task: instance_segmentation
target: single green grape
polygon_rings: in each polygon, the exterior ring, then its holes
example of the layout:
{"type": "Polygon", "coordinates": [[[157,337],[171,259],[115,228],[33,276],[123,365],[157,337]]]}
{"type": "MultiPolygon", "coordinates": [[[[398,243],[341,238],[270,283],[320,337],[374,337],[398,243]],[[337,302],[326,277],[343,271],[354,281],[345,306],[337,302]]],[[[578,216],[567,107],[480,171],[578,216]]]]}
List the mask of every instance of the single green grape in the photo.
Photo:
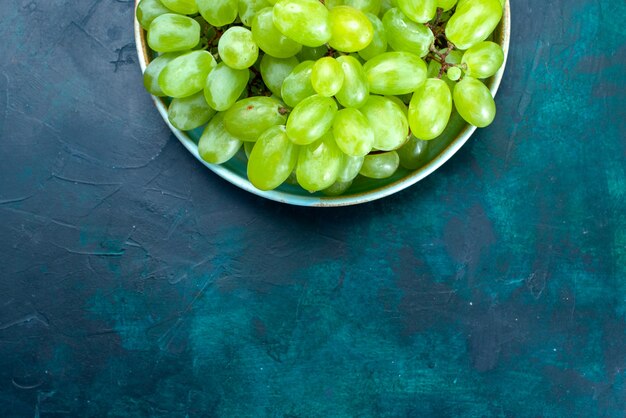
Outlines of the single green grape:
{"type": "Polygon", "coordinates": [[[352,184],[352,181],[345,182],[337,181],[334,184],[327,188],[322,191],[323,194],[327,196],[338,196],[343,194],[349,189],[352,184]]]}
{"type": "Polygon", "coordinates": [[[299,147],[291,142],[288,138],[284,126],[278,125],[270,128],[263,133],[255,144],[250,154],[247,169],[248,178],[253,185],[261,190],[270,190],[274,189],[283,183],[290,175],[296,166],[298,159],[299,151],[299,147]]]}
{"type": "Polygon", "coordinates": [[[236,20],[238,12],[238,0],[196,0],[199,11],[203,18],[211,25],[217,27],[221,27],[232,23],[236,20]]]}
{"type": "Polygon", "coordinates": [[[315,62],[312,69],[311,76],[311,83],[314,89],[320,96],[331,97],[338,93],[343,85],[344,79],[344,73],[341,65],[338,61],[331,57],[324,57],[315,62]]]}
{"type": "Polygon", "coordinates": [[[503,10],[500,0],[470,0],[458,5],[455,12],[446,25],[445,33],[447,37],[458,49],[465,50],[486,39],[494,30],[500,21],[503,10]]]}
{"type": "Polygon", "coordinates": [[[419,139],[428,140],[438,137],[445,129],[449,121],[452,109],[452,95],[448,86],[443,80],[435,78],[430,78],[414,92],[409,106],[408,119],[412,134],[419,139]]]}
{"type": "Polygon", "coordinates": [[[170,104],[168,110],[168,118],[171,124],[176,128],[180,130],[186,131],[194,129],[205,124],[215,115],[216,111],[209,106],[205,100],[203,92],[199,92],[191,96],[183,98],[173,99],[170,104]]]}
{"type": "Polygon", "coordinates": [[[407,120],[405,108],[405,104],[399,104],[388,97],[375,96],[371,95],[363,107],[359,109],[369,122],[374,134],[374,140],[372,147],[379,150],[387,151],[396,149],[401,146],[405,142],[409,132],[409,124],[407,120]]]}
{"type": "Polygon", "coordinates": [[[333,132],[335,140],[342,152],[351,156],[363,156],[370,152],[373,146],[375,137],[374,132],[370,123],[366,117],[359,110],[352,108],[345,108],[338,111],[333,122],[333,132]]]}
{"type": "Polygon", "coordinates": [[[297,65],[293,70],[284,80],[281,89],[281,94],[282,98],[287,105],[291,107],[295,107],[299,103],[306,98],[315,94],[311,81],[311,75],[314,62],[312,61],[304,61],[297,65]]]}
{"type": "Polygon", "coordinates": [[[371,13],[375,15],[379,15],[382,4],[382,0],[344,0],[343,3],[346,6],[352,7],[365,13],[371,13]]]}
{"type": "Polygon", "coordinates": [[[361,168],[364,160],[364,156],[351,156],[343,154],[342,164],[337,177],[338,182],[346,183],[350,182],[355,179],[358,175],[361,168]]]}
{"type": "Polygon", "coordinates": [[[471,77],[467,76],[457,83],[453,93],[453,98],[455,106],[458,112],[464,120],[473,125],[479,127],[486,127],[494,120],[496,112],[495,103],[489,89],[480,81],[471,77]]]}
{"type": "Polygon", "coordinates": [[[146,90],[153,95],[160,97],[167,96],[159,86],[158,81],[159,76],[165,66],[174,59],[181,55],[180,51],[179,52],[167,53],[160,55],[150,62],[146,68],[143,79],[146,90]]]}
{"type": "Polygon", "coordinates": [[[461,78],[462,74],[462,70],[458,67],[450,67],[446,72],[448,78],[452,81],[457,81],[461,78]]]}
{"type": "Polygon", "coordinates": [[[467,50],[464,54],[461,61],[464,66],[466,75],[476,78],[483,79],[493,76],[500,68],[504,61],[504,54],[502,48],[496,43],[488,41],[484,41],[476,44],[467,50]]]}
{"type": "Polygon", "coordinates": [[[420,140],[411,135],[407,142],[400,148],[397,151],[399,157],[400,165],[409,170],[415,170],[423,166],[427,162],[429,141],[420,140]]]}
{"type": "Polygon", "coordinates": [[[147,30],[154,19],[159,16],[165,14],[172,13],[172,11],[163,5],[160,0],[141,0],[137,6],[136,15],[138,21],[143,28],[147,30]]]}
{"type": "Polygon", "coordinates": [[[229,67],[224,62],[220,62],[209,74],[206,80],[204,91],[205,98],[210,107],[218,111],[224,111],[230,108],[238,99],[247,86],[250,75],[248,69],[240,70],[236,70],[229,67]]]}
{"type": "Polygon", "coordinates": [[[231,159],[242,146],[242,141],[229,133],[224,127],[224,112],[218,112],[210,121],[204,130],[202,135],[199,140],[198,145],[198,152],[201,158],[205,161],[212,164],[221,164],[231,159]]]}
{"type": "Polygon", "coordinates": [[[412,0],[397,0],[398,8],[408,17],[414,22],[421,23],[425,23],[431,20],[435,17],[437,6],[437,0],[422,0],[418,1],[412,0]]]}
{"type": "Polygon", "coordinates": [[[317,0],[280,0],[274,5],[273,12],[273,19],[274,23],[280,32],[300,44],[311,47],[321,46],[329,41],[331,36],[329,13],[328,9],[321,3],[317,0]]]}
{"type": "Polygon", "coordinates": [[[451,50],[453,51],[449,51],[446,57],[445,62],[448,64],[456,65],[461,64],[462,58],[464,54],[463,51],[457,50],[451,50]]]}
{"type": "Polygon", "coordinates": [[[313,95],[303,100],[295,106],[288,118],[286,128],[287,134],[292,142],[299,145],[306,145],[311,143],[322,137],[332,126],[338,107],[334,99],[318,95],[313,95]]]}
{"type": "Polygon", "coordinates": [[[347,107],[359,108],[366,102],[369,96],[369,87],[368,80],[362,65],[356,58],[347,55],[338,57],[336,60],[341,66],[344,75],[342,87],[334,96],[342,106],[347,107]]]}
{"type": "Polygon", "coordinates": [[[284,81],[289,74],[296,68],[299,63],[298,59],[296,57],[292,57],[283,59],[273,57],[267,54],[265,54],[261,60],[260,67],[261,75],[264,83],[275,96],[282,97],[281,89],[284,81]]]}
{"type": "Polygon", "coordinates": [[[245,26],[251,27],[253,20],[254,16],[260,11],[267,7],[271,7],[271,4],[266,0],[238,0],[238,14],[241,21],[245,26]]]}
{"type": "Polygon", "coordinates": [[[387,51],[388,44],[386,32],[382,22],[376,15],[369,13],[365,13],[366,16],[372,25],[373,31],[373,38],[369,45],[357,52],[363,60],[368,60],[387,51]]]}
{"type": "Polygon", "coordinates": [[[198,13],[198,8],[195,0],[160,0],[163,5],[174,12],[186,15],[190,15],[198,13]]]}
{"type": "Polygon", "coordinates": [[[431,46],[434,41],[434,36],[431,30],[425,25],[416,23],[409,19],[401,10],[394,8],[385,13],[382,20],[386,32],[388,44],[396,51],[404,51],[413,53],[418,56],[423,57],[427,55],[431,46]]]}
{"type": "Polygon", "coordinates": [[[216,61],[210,53],[206,51],[193,51],[184,54],[174,59],[164,67],[159,76],[158,83],[163,92],[167,95],[176,98],[186,97],[194,94],[200,91],[204,88],[207,77],[216,65],[216,61]]]}
{"type": "Polygon", "coordinates": [[[376,94],[391,95],[397,95],[406,94],[415,91],[426,79],[427,68],[425,62],[417,55],[406,52],[386,52],[371,59],[365,63],[364,68],[368,78],[371,92],[376,94]]]}
{"type": "Polygon", "coordinates": [[[322,138],[311,144],[302,147],[299,154],[296,172],[298,182],[306,191],[313,192],[325,189],[334,184],[336,180],[341,167],[342,159],[342,154],[333,137],[332,131],[328,131],[322,138]]]}
{"type": "Polygon", "coordinates": [[[458,0],[437,0],[437,7],[442,9],[444,12],[450,10],[456,5],[457,1],[458,0]]]}
{"type": "Polygon", "coordinates": [[[397,170],[399,166],[399,157],[396,151],[392,151],[388,152],[380,153],[366,155],[360,173],[362,176],[375,179],[384,179],[392,176],[397,170]]]}
{"type": "Polygon", "coordinates": [[[152,50],[163,53],[168,52],[182,51],[190,49],[197,45],[200,39],[200,26],[198,22],[191,18],[177,14],[167,13],[154,18],[149,27],[147,39],[148,44],[152,50]]]}
{"type": "Polygon", "coordinates": [[[346,52],[357,52],[368,46],[372,42],[374,34],[374,29],[371,22],[363,12],[357,9],[347,6],[338,6],[329,11],[331,37],[328,43],[333,48],[339,51],[346,52]]]}
{"type": "Polygon", "coordinates": [[[287,111],[281,101],[272,97],[257,96],[241,100],[237,102],[229,109],[225,112],[224,125],[227,131],[241,140],[255,142],[262,133],[273,126],[286,124],[286,116],[287,111]]]}
{"type": "Polygon", "coordinates": [[[259,53],[258,47],[253,38],[252,32],[250,30],[240,26],[234,26],[225,31],[218,41],[218,52],[221,59],[230,67],[234,69],[246,69],[252,66],[257,60],[259,53]]]}
{"type": "Polygon", "coordinates": [[[276,27],[273,22],[273,8],[269,7],[258,12],[252,21],[251,29],[254,41],[257,43],[258,47],[266,53],[277,58],[288,58],[293,56],[301,51],[302,45],[282,34],[276,27]]]}

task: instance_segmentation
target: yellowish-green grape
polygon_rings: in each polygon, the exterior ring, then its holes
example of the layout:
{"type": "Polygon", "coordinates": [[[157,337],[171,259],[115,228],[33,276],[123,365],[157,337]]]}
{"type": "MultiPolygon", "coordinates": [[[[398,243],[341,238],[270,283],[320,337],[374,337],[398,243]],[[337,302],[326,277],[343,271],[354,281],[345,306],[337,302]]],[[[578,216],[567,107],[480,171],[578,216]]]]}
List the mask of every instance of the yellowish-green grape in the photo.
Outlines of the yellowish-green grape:
{"type": "Polygon", "coordinates": [[[425,25],[416,23],[412,21],[398,9],[394,8],[385,13],[382,20],[389,45],[396,51],[403,51],[410,52],[421,57],[427,56],[430,48],[434,41],[434,36],[431,30],[425,25]]]}
{"type": "Polygon", "coordinates": [[[202,16],[207,22],[213,26],[218,27],[224,26],[233,23],[237,17],[238,11],[238,0],[196,0],[199,11],[202,16]]]}
{"type": "Polygon", "coordinates": [[[457,81],[461,78],[462,74],[462,70],[458,67],[450,67],[446,72],[446,74],[449,80],[453,81],[457,81]]]}
{"type": "Polygon", "coordinates": [[[379,150],[387,151],[396,149],[401,146],[405,142],[409,132],[409,126],[403,104],[395,102],[388,97],[374,96],[370,96],[365,105],[359,109],[369,122],[374,134],[374,140],[372,147],[379,150]]]}
{"type": "Polygon", "coordinates": [[[268,7],[271,7],[271,4],[266,0],[239,0],[238,5],[238,14],[241,21],[245,26],[251,27],[254,16],[261,10],[268,7]]]}
{"type": "Polygon", "coordinates": [[[461,63],[464,54],[462,51],[456,50],[451,50],[453,51],[449,51],[448,55],[446,57],[445,62],[449,64],[457,65],[461,63]]]}
{"type": "Polygon", "coordinates": [[[414,92],[409,106],[408,119],[412,134],[417,138],[423,140],[430,140],[439,136],[444,130],[448,123],[452,109],[452,95],[448,86],[445,81],[435,78],[430,78],[414,92]]]}
{"type": "Polygon", "coordinates": [[[325,57],[318,60],[313,66],[311,74],[311,83],[315,91],[321,96],[330,97],[335,95],[340,90],[343,85],[344,79],[344,73],[341,65],[338,61],[331,57],[325,57]]]}
{"type": "Polygon", "coordinates": [[[390,151],[390,152],[371,154],[365,156],[362,168],[361,168],[360,173],[362,176],[375,179],[383,179],[392,176],[397,170],[399,166],[399,157],[396,151],[390,151]]]}
{"type": "Polygon", "coordinates": [[[464,66],[466,75],[476,78],[483,79],[493,76],[500,68],[504,61],[504,54],[502,48],[496,43],[488,41],[484,41],[477,44],[468,49],[464,54],[461,61],[464,66]]]}
{"type": "Polygon", "coordinates": [[[498,24],[502,16],[502,6],[499,0],[470,0],[458,5],[455,12],[446,25],[445,33],[447,37],[458,49],[465,50],[486,39],[494,30],[498,24]]]}
{"type": "Polygon", "coordinates": [[[186,97],[201,91],[204,87],[207,77],[211,71],[216,65],[216,61],[210,53],[206,51],[193,51],[184,54],[174,59],[164,67],[159,76],[158,83],[164,93],[169,96],[176,98],[186,97]]]}
{"type": "Polygon", "coordinates": [[[148,29],[153,20],[157,17],[164,14],[171,13],[173,12],[163,5],[160,0],[141,0],[137,7],[136,15],[137,19],[140,24],[144,29],[148,29]]]}
{"type": "Polygon", "coordinates": [[[354,52],[359,51],[368,46],[372,40],[374,35],[374,30],[372,24],[365,14],[359,10],[346,6],[338,6],[329,11],[330,23],[331,37],[328,43],[334,49],[345,52],[354,52]]]}
{"type": "Polygon", "coordinates": [[[350,182],[357,177],[362,166],[364,160],[364,156],[351,156],[344,154],[343,155],[341,168],[338,174],[337,181],[340,182],[346,183],[350,182]]]}
{"type": "Polygon", "coordinates": [[[397,151],[400,161],[400,165],[406,169],[413,170],[420,168],[427,162],[428,152],[427,153],[429,141],[424,141],[411,136],[407,142],[400,148],[397,151]]]}
{"type": "Polygon", "coordinates": [[[261,190],[270,190],[275,188],[282,184],[290,175],[296,166],[298,159],[299,147],[295,145],[289,140],[285,131],[285,127],[280,125],[271,127],[260,136],[250,154],[247,170],[249,180],[256,187],[261,190]]]}
{"type": "Polygon", "coordinates": [[[215,115],[216,111],[210,107],[205,100],[203,92],[199,92],[191,96],[183,98],[173,99],[168,108],[168,118],[171,124],[178,129],[185,131],[194,129],[205,124],[215,115]]]}
{"type": "Polygon", "coordinates": [[[453,98],[455,106],[458,112],[464,120],[473,125],[479,127],[486,127],[494,120],[496,112],[495,103],[489,89],[480,81],[471,77],[467,76],[455,85],[453,94],[453,98]]]}
{"type": "Polygon", "coordinates": [[[330,131],[317,141],[311,144],[302,147],[298,159],[296,174],[298,183],[307,191],[313,192],[325,189],[334,184],[337,178],[342,162],[342,154],[334,140],[332,132],[330,131]]]}
{"type": "Polygon", "coordinates": [[[241,147],[242,141],[230,134],[224,127],[224,112],[219,112],[212,118],[203,132],[198,144],[198,152],[201,158],[205,161],[214,164],[221,164],[231,159],[241,147]]]}
{"type": "Polygon", "coordinates": [[[199,43],[200,37],[200,23],[191,18],[177,14],[169,13],[160,15],[153,20],[148,30],[148,44],[152,50],[163,53],[188,50],[194,47],[199,43]]]}
{"type": "Polygon", "coordinates": [[[198,13],[198,8],[195,0],[160,0],[163,5],[174,12],[186,15],[190,15],[198,13]]]}
{"type": "Polygon", "coordinates": [[[287,119],[285,107],[281,101],[272,97],[257,96],[240,100],[225,112],[224,125],[228,132],[244,141],[256,141],[262,133],[273,126],[285,124],[287,119]]]}
{"type": "Polygon", "coordinates": [[[374,132],[368,120],[359,110],[352,108],[345,108],[337,112],[333,125],[333,133],[337,144],[342,152],[350,156],[363,156],[371,151],[374,143],[374,132]]]}
{"type": "Polygon", "coordinates": [[[370,13],[366,13],[366,16],[372,25],[374,31],[372,40],[368,46],[358,52],[359,56],[364,60],[368,60],[387,51],[388,45],[386,31],[382,22],[377,16],[370,13]]]}
{"type": "Polygon", "coordinates": [[[276,27],[273,22],[273,15],[272,8],[268,7],[258,12],[252,21],[251,29],[253,37],[259,48],[269,55],[279,58],[288,58],[293,56],[301,51],[302,45],[282,34],[276,27]]]}
{"type": "Polygon", "coordinates": [[[265,54],[261,60],[260,66],[260,70],[263,81],[273,94],[279,97],[282,97],[281,89],[285,78],[296,68],[299,63],[297,58],[293,57],[282,59],[273,57],[269,55],[265,54]]]}
{"type": "Polygon", "coordinates": [[[282,98],[287,105],[291,107],[295,107],[299,103],[306,98],[315,94],[315,91],[311,83],[311,75],[314,62],[312,61],[304,61],[294,68],[294,69],[284,80],[281,89],[281,94],[282,98]]]}
{"type": "Polygon", "coordinates": [[[327,196],[337,196],[341,195],[347,191],[352,184],[352,181],[345,182],[337,181],[334,184],[327,188],[322,191],[323,194],[327,196]]]}
{"type": "Polygon", "coordinates": [[[406,52],[386,52],[371,59],[365,63],[364,68],[367,75],[371,93],[389,95],[398,95],[410,93],[416,90],[426,79],[427,68],[425,62],[417,55],[406,52]]]}
{"type": "Polygon", "coordinates": [[[244,27],[238,26],[234,26],[225,31],[220,38],[218,44],[218,53],[223,62],[233,69],[246,69],[252,66],[257,60],[259,53],[258,47],[253,38],[252,32],[244,27]]]}
{"type": "Polygon", "coordinates": [[[335,95],[336,99],[342,106],[347,107],[359,108],[366,102],[369,95],[369,86],[366,74],[360,62],[355,58],[351,56],[339,56],[336,60],[341,66],[344,76],[342,87],[335,95]]]}
{"type": "Polygon", "coordinates": [[[451,9],[456,5],[457,1],[458,0],[437,0],[437,7],[442,9],[443,11],[447,11],[451,9]]]}
{"type": "Polygon", "coordinates": [[[209,106],[218,111],[224,111],[230,108],[238,99],[247,86],[249,78],[249,70],[236,70],[229,67],[222,61],[211,71],[206,79],[204,90],[204,95],[209,106]]]}
{"type": "Polygon", "coordinates": [[[382,0],[344,0],[344,5],[357,9],[365,13],[371,13],[375,15],[379,15],[382,4],[382,0]]]}
{"type": "Polygon", "coordinates": [[[325,6],[317,0],[280,0],[274,5],[273,12],[273,19],[274,23],[280,32],[300,44],[311,47],[321,46],[329,41],[331,37],[329,13],[325,6]]]}
{"type": "Polygon", "coordinates": [[[286,129],[287,134],[292,142],[301,145],[306,145],[315,141],[324,135],[332,126],[335,115],[337,113],[338,107],[334,99],[318,95],[313,95],[303,100],[295,106],[288,118],[286,129]]]}
{"type": "Polygon", "coordinates": [[[161,97],[166,95],[161,89],[158,83],[158,79],[161,72],[169,62],[181,55],[180,51],[179,52],[167,53],[159,56],[149,63],[144,73],[144,85],[147,91],[151,93],[152,95],[161,97]]]}
{"type": "Polygon", "coordinates": [[[421,23],[425,23],[431,20],[435,17],[437,6],[437,0],[397,0],[398,8],[410,19],[414,22],[421,23]]]}

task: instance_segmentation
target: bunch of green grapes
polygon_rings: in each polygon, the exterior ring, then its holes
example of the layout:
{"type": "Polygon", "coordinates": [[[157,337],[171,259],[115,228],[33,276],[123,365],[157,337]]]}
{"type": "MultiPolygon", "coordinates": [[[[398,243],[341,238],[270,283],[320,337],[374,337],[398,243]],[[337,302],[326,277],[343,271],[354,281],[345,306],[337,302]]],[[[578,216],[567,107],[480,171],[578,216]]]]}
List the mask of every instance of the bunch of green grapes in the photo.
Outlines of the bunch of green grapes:
{"type": "Polygon", "coordinates": [[[286,181],[295,181],[306,190],[334,195],[344,193],[358,175],[378,179],[391,177],[400,166],[410,169],[419,167],[429,141],[440,136],[448,124],[454,106],[464,120],[477,127],[485,127],[493,121],[496,111],[491,92],[481,80],[493,76],[503,64],[504,56],[501,46],[487,40],[503,17],[503,0],[140,0],[136,17],[146,30],[149,47],[160,55],[145,68],[144,83],[151,95],[172,97],[168,112],[171,124],[180,130],[191,130],[207,124],[198,144],[199,155],[209,163],[220,164],[229,160],[245,145],[248,178],[254,186],[262,190],[274,189],[286,181]]]}

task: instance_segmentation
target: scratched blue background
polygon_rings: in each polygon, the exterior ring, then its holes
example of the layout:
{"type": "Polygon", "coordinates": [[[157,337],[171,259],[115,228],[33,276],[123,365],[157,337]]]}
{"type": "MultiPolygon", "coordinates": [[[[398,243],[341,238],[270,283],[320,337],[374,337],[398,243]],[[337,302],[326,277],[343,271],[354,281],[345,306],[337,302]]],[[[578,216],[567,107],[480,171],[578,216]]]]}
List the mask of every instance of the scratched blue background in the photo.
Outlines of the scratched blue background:
{"type": "Polygon", "coordinates": [[[393,417],[460,416],[483,417],[624,417],[626,408],[626,70],[626,3],[622,0],[513,0],[511,57],[497,101],[499,113],[494,125],[480,132],[440,170],[411,189],[381,201],[353,208],[314,210],[282,206],[242,192],[201,167],[171,135],[143,89],[132,36],[132,0],[0,0],[0,417],[124,416],[181,417],[393,417]]]}

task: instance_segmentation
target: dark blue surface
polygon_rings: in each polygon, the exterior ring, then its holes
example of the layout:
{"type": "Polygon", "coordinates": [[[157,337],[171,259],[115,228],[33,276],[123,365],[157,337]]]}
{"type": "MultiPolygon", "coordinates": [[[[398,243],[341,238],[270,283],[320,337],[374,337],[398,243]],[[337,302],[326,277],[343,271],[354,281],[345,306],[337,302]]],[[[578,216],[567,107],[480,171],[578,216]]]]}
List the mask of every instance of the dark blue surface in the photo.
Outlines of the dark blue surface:
{"type": "Polygon", "coordinates": [[[167,129],[142,87],[132,34],[133,1],[0,1],[0,416],[209,416],[328,417],[333,416],[624,417],[626,408],[626,253],[625,32],[626,4],[622,0],[516,1],[512,4],[512,40],[508,68],[497,99],[498,117],[491,127],[478,131],[464,148],[432,176],[408,190],[378,202],[344,209],[307,209],[284,206],[252,196],[219,179],[190,156],[167,129]]]}

